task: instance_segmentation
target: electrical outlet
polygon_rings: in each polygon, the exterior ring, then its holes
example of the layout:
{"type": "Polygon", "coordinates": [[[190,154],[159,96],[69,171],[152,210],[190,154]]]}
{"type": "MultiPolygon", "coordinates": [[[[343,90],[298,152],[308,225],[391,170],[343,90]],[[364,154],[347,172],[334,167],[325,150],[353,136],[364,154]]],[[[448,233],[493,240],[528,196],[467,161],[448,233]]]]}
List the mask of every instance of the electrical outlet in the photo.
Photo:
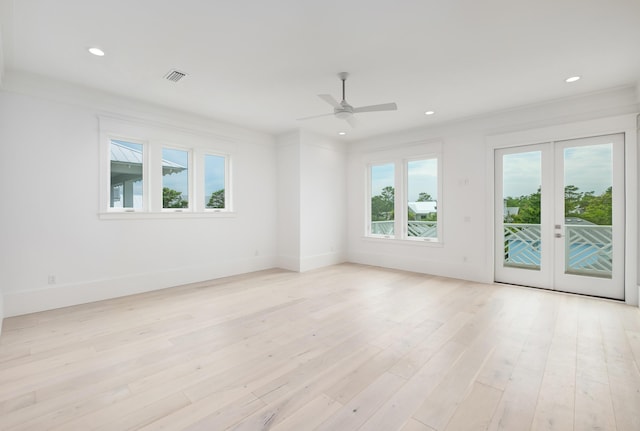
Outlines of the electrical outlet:
{"type": "Polygon", "coordinates": [[[56,276],[54,275],[49,275],[48,278],[48,284],[51,285],[56,284],[56,276]]]}

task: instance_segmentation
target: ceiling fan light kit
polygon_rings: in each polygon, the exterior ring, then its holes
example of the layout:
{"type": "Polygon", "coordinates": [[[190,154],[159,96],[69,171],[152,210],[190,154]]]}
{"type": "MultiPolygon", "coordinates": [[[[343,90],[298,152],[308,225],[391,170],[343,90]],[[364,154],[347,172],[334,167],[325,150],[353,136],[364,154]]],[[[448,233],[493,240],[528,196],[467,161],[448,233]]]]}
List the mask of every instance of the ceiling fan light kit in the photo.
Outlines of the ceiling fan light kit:
{"type": "Polygon", "coordinates": [[[332,115],[339,119],[345,120],[353,127],[355,127],[355,121],[354,114],[358,113],[371,112],[390,111],[397,110],[397,106],[396,103],[389,103],[359,107],[354,107],[347,102],[346,99],[345,83],[349,74],[346,72],[342,72],[337,75],[342,82],[342,100],[339,104],[331,95],[325,94],[318,95],[318,97],[325,101],[334,108],[333,114],[324,114],[301,118],[297,120],[305,120],[332,115]]]}

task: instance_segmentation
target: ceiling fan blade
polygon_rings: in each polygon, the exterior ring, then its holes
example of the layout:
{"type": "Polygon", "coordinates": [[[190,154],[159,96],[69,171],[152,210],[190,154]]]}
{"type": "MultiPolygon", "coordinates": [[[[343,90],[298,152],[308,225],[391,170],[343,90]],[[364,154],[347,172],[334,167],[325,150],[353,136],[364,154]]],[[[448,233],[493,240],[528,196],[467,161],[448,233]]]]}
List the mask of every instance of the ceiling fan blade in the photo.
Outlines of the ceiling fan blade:
{"type": "Polygon", "coordinates": [[[353,116],[348,116],[350,117],[345,118],[345,120],[352,128],[356,128],[357,125],[357,121],[355,117],[353,116]]]}
{"type": "Polygon", "coordinates": [[[385,103],[387,104],[372,105],[355,108],[354,108],[353,112],[356,113],[366,112],[385,111],[390,111],[397,110],[397,106],[396,103],[385,103]]]}
{"type": "Polygon", "coordinates": [[[327,114],[323,114],[311,116],[299,118],[297,118],[298,121],[311,119],[323,117],[329,116],[333,116],[335,114],[333,113],[329,113],[327,114]]]}
{"type": "Polygon", "coordinates": [[[319,97],[330,105],[335,108],[340,107],[340,105],[331,95],[325,94],[321,94],[317,96],[319,97]]]}

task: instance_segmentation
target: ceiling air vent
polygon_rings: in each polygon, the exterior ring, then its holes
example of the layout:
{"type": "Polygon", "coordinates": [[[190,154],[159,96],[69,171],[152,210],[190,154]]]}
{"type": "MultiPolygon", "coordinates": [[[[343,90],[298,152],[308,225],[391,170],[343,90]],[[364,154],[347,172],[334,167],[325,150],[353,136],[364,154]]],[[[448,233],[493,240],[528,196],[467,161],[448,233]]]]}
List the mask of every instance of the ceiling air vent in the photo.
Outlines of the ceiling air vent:
{"type": "Polygon", "coordinates": [[[171,71],[167,73],[164,77],[166,79],[173,82],[177,82],[179,81],[187,75],[186,73],[178,71],[179,70],[171,70],[171,71]]]}

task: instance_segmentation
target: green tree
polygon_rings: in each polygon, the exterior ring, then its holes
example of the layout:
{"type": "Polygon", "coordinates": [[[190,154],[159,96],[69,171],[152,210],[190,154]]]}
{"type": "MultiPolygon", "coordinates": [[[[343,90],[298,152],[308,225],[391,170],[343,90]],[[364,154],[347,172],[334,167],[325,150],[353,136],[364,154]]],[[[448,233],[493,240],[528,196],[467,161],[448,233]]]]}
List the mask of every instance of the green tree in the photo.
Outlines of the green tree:
{"type": "MultiPolygon", "coordinates": [[[[565,217],[570,217],[579,218],[592,223],[600,225],[612,225],[612,188],[610,187],[600,195],[596,195],[593,191],[585,192],[581,192],[577,186],[571,185],[566,185],[564,194],[565,202],[565,217]]],[[[508,222],[515,223],[540,224],[540,188],[534,194],[517,197],[506,197],[506,207],[519,207],[518,213],[504,218],[508,222]]]]}
{"type": "Polygon", "coordinates": [[[599,225],[612,225],[612,187],[608,187],[600,196],[595,196],[593,192],[584,193],[581,203],[583,210],[580,216],[580,218],[599,225]]]}
{"type": "Polygon", "coordinates": [[[581,205],[581,201],[583,197],[583,194],[579,192],[578,187],[573,185],[567,185],[564,190],[565,212],[565,217],[576,217],[580,214],[582,209],[581,205]]]}
{"type": "Polygon", "coordinates": [[[540,224],[540,218],[541,190],[539,187],[536,192],[529,195],[525,195],[518,197],[506,197],[506,207],[515,207],[519,208],[518,214],[514,214],[510,216],[510,222],[513,223],[536,224],[540,224]]]}
{"type": "Polygon", "coordinates": [[[206,207],[209,208],[221,208],[221,209],[225,208],[225,189],[221,189],[212,193],[206,207]]]}
{"type": "Polygon", "coordinates": [[[171,189],[167,187],[163,187],[163,208],[188,208],[188,201],[183,198],[181,192],[171,189]]]}
{"type": "Polygon", "coordinates": [[[432,201],[432,196],[428,193],[424,192],[420,192],[418,197],[417,202],[423,202],[432,201]]]}
{"type": "Polygon", "coordinates": [[[371,213],[372,221],[378,221],[393,220],[394,216],[394,204],[395,200],[394,195],[395,191],[393,187],[389,186],[383,188],[380,195],[373,196],[371,200],[371,213]]]}

